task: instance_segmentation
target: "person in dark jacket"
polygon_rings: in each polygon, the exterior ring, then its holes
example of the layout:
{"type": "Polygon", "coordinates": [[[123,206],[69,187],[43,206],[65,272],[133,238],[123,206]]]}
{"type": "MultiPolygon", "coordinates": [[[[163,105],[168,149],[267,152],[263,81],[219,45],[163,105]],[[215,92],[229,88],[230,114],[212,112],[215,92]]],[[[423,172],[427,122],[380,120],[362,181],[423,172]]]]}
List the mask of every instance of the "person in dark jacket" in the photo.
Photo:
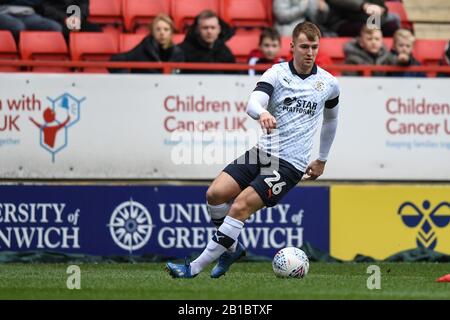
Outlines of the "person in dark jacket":
{"type": "Polygon", "coordinates": [[[71,30],[91,32],[101,32],[102,30],[99,25],[88,22],[87,19],[89,15],[89,0],[43,0],[38,11],[44,16],[58,22],[62,28],[64,36],[68,39],[71,30]],[[80,7],[80,17],[77,17],[76,14],[71,13],[67,14],[67,9],[72,5],[80,7]]]}
{"type": "MultiPolygon", "coordinates": [[[[398,29],[395,33],[393,39],[393,46],[391,50],[385,63],[386,65],[399,66],[419,66],[420,64],[418,60],[416,60],[413,54],[413,48],[415,39],[413,35],[410,30],[404,29],[398,29]]],[[[426,74],[422,72],[405,71],[401,72],[388,73],[387,76],[404,77],[426,77],[426,74]]]]}
{"type": "Polygon", "coordinates": [[[57,31],[61,31],[62,27],[55,21],[46,18],[37,13],[37,9],[41,4],[42,0],[0,0],[0,31],[2,29],[11,31],[16,41],[19,42],[20,32],[26,30],[57,31]]]}
{"type": "MultiPolygon", "coordinates": [[[[164,14],[160,14],[155,18],[150,26],[151,33],[146,37],[134,48],[130,51],[114,55],[111,57],[111,61],[129,61],[152,62],[184,62],[184,54],[180,47],[173,44],[172,37],[175,29],[172,19],[168,16],[164,14]]],[[[160,73],[162,70],[154,69],[131,69],[131,73],[160,73]]],[[[110,69],[110,72],[115,73],[122,73],[129,72],[125,69],[110,69]]]]}
{"type": "MultiPolygon", "coordinates": [[[[325,23],[328,28],[334,31],[341,37],[353,37],[358,35],[362,26],[366,24],[370,16],[379,16],[380,25],[376,26],[382,30],[384,36],[391,37],[398,28],[400,28],[400,17],[396,14],[388,12],[388,8],[385,4],[385,0],[327,0],[330,7],[330,13],[327,22],[325,23]]],[[[376,18],[372,22],[377,23],[376,18]]]]}
{"type": "MultiPolygon", "coordinates": [[[[383,36],[381,30],[369,28],[368,26],[364,25],[360,32],[360,36],[356,39],[348,43],[344,46],[345,60],[345,64],[362,65],[385,65],[388,58],[389,54],[383,43],[383,36]]],[[[361,72],[346,71],[344,75],[359,75],[361,72]]],[[[373,72],[373,76],[385,76],[385,72],[373,72]]]]}
{"type": "MultiPolygon", "coordinates": [[[[194,23],[189,29],[183,43],[180,45],[184,53],[186,62],[217,63],[235,63],[235,58],[231,51],[225,44],[233,35],[234,31],[212,11],[206,10],[200,13],[195,19],[194,23]]],[[[185,71],[182,73],[205,73],[205,71],[185,71]]],[[[225,73],[218,71],[209,71],[206,73],[225,73]]]]}

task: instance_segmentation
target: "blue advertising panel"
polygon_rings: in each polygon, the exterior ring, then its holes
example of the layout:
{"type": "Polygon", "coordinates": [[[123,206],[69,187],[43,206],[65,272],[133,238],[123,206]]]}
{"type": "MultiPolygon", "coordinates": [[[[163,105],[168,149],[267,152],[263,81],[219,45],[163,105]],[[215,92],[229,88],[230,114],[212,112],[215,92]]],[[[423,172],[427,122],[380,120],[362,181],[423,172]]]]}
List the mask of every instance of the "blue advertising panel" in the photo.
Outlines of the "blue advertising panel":
{"type": "MultiPolygon", "coordinates": [[[[169,257],[183,257],[196,252],[200,253],[215,232],[215,227],[210,221],[205,202],[206,186],[29,186],[15,186],[0,186],[0,251],[48,250],[69,253],[100,255],[128,255],[157,254],[169,257]]],[[[329,252],[329,187],[296,187],[277,206],[260,210],[247,221],[239,239],[251,254],[271,257],[281,248],[288,246],[300,247],[305,241],[324,251],[329,252]]]]}

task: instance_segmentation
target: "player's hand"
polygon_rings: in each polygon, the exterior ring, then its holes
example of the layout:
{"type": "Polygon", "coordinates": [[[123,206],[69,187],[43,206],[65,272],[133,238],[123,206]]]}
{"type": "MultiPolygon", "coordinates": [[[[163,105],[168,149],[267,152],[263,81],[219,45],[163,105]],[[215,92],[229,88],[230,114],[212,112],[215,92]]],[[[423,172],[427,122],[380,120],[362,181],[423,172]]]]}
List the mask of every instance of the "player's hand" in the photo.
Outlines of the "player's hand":
{"type": "Polygon", "coordinates": [[[313,180],[317,179],[321,174],[322,176],[324,169],[326,161],[316,160],[312,161],[308,166],[306,170],[305,175],[302,180],[313,180]]]}
{"type": "Polygon", "coordinates": [[[267,133],[270,134],[272,130],[276,128],[276,119],[268,112],[264,112],[260,115],[259,122],[263,131],[266,129],[267,133]]]}

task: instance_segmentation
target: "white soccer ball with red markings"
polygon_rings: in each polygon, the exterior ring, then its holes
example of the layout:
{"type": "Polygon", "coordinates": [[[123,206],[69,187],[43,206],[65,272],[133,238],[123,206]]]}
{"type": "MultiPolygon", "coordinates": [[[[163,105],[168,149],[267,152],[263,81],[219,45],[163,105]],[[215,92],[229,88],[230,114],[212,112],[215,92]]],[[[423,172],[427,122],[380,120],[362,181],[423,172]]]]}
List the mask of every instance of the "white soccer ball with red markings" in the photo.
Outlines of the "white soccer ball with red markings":
{"type": "Polygon", "coordinates": [[[308,272],[309,268],[309,260],[305,252],[298,248],[294,247],[286,247],[277,252],[274,257],[272,263],[273,271],[277,277],[286,278],[302,278],[306,276],[308,272]]]}

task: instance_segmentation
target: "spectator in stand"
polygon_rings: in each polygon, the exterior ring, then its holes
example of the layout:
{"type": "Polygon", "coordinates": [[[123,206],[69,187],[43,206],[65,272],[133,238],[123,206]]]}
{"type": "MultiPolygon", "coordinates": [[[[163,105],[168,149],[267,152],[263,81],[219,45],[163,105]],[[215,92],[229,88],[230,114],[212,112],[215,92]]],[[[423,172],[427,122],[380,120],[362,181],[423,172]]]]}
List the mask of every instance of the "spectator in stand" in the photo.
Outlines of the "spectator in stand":
{"type": "Polygon", "coordinates": [[[43,0],[39,9],[41,14],[46,17],[55,20],[61,25],[65,38],[68,39],[70,31],[102,32],[102,30],[99,25],[88,22],[87,19],[89,15],[89,0],[43,0]],[[82,15],[79,18],[72,14],[67,14],[67,8],[72,5],[75,5],[79,7],[82,15]]]}
{"type": "MultiPolygon", "coordinates": [[[[165,14],[160,14],[154,18],[153,22],[149,26],[150,30],[150,34],[143,39],[135,48],[127,52],[113,55],[110,60],[113,61],[128,61],[151,62],[184,62],[184,54],[180,47],[174,45],[172,37],[175,30],[173,22],[171,18],[165,14]]],[[[160,73],[162,70],[154,69],[131,69],[131,73],[160,73]]],[[[115,73],[125,73],[129,70],[123,69],[110,69],[110,72],[115,73]]]]}
{"type": "MultiPolygon", "coordinates": [[[[413,55],[413,48],[415,39],[413,35],[410,30],[404,29],[398,29],[395,33],[393,39],[393,46],[390,52],[386,61],[386,65],[401,66],[419,66],[420,64],[413,55]]],[[[388,73],[387,76],[406,77],[423,77],[427,76],[422,72],[418,72],[407,71],[403,72],[388,73]]]]}
{"type": "MultiPolygon", "coordinates": [[[[190,27],[184,40],[180,46],[182,48],[186,62],[213,63],[235,63],[235,58],[231,51],[225,44],[234,34],[233,30],[223,21],[219,18],[217,14],[210,10],[204,10],[196,17],[192,26],[190,27]]],[[[205,71],[183,71],[183,73],[205,73],[205,71]]],[[[206,73],[225,73],[218,71],[209,71],[206,73]]]]}
{"type": "MultiPolygon", "coordinates": [[[[354,37],[358,35],[362,26],[366,24],[370,16],[379,15],[380,26],[384,36],[392,37],[396,30],[400,28],[400,17],[396,14],[388,12],[388,8],[385,4],[385,0],[327,0],[330,7],[330,12],[326,26],[337,33],[340,37],[354,37]]],[[[374,19],[374,23],[378,20],[374,19]]]]}
{"type": "MultiPolygon", "coordinates": [[[[264,64],[274,64],[284,62],[284,59],[278,56],[281,48],[281,37],[279,33],[275,29],[269,28],[265,28],[261,33],[259,41],[259,48],[255,49],[250,53],[248,63],[249,65],[264,64]]],[[[250,68],[249,75],[261,74],[265,71],[256,71],[250,68]]]]}
{"type": "MultiPolygon", "coordinates": [[[[449,41],[443,54],[443,56],[442,60],[440,64],[443,66],[450,66],[450,41],[449,41]]],[[[450,73],[438,73],[437,77],[450,77],[450,73]]]]}
{"type": "MultiPolygon", "coordinates": [[[[361,30],[358,38],[348,43],[344,46],[345,60],[345,64],[362,65],[386,65],[389,57],[389,53],[383,43],[383,36],[381,30],[373,28],[370,28],[366,25],[364,25],[361,30]]],[[[361,74],[358,72],[345,72],[344,75],[356,75],[361,74]]],[[[386,73],[374,72],[373,76],[382,76],[386,73]]]]}
{"type": "Polygon", "coordinates": [[[292,36],[292,31],[297,24],[306,21],[312,22],[319,26],[320,29],[324,36],[331,36],[336,34],[328,34],[328,32],[323,25],[327,20],[329,12],[329,7],[325,0],[274,0],[273,5],[273,13],[275,17],[275,29],[283,36],[292,36]]]}
{"type": "Polygon", "coordinates": [[[60,31],[63,29],[56,21],[42,17],[36,10],[41,5],[42,0],[0,0],[0,29],[3,29],[11,31],[16,41],[19,42],[20,32],[26,30],[60,31]]]}

